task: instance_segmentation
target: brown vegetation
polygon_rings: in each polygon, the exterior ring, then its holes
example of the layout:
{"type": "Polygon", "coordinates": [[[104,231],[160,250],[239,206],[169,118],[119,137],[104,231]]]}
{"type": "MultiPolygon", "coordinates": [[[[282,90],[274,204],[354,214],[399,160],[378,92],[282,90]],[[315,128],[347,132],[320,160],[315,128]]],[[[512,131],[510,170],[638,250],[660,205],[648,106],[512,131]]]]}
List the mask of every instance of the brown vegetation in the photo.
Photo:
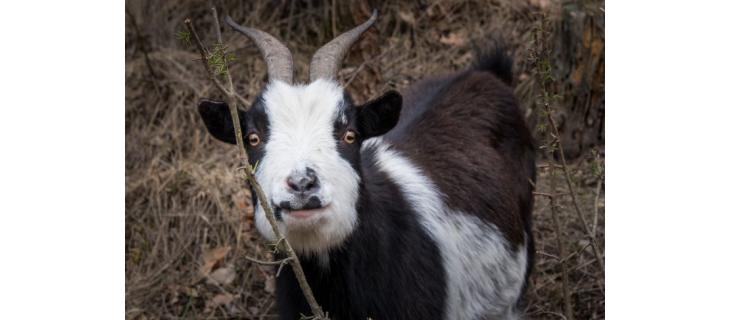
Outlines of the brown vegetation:
{"type": "MultiPolygon", "coordinates": [[[[175,36],[185,29],[183,21],[191,16],[204,41],[213,44],[215,36],[208,2],[132,1],[127,3],[126,40],[126,317],[131,318],[275,318],[273,299],[274,267],[257,264],[242,258],[246,256],[271,260],[252,224],[251,204],[237,168],[236,149],[210,139],[194,109],[201,97],[222,98],[208,79],[194,48],[175,36]]],[[[370,1],[382,13],[376,28],[355,45],[339,74],[358,103],[391,88],[402,89],[424,76],[456,70],[472,63],[472,44],[483,45],[487,39],[501,37],[515,57],[516,91],[538,142],[550,150],[550,127],[543,115],[540,63],[551,65],[549,93],[557,96],[551,105],[565,150],[579,208],[603,248],[603,19],[602,2],[512,1],[454,1],[402,4],[395,1],[370,1]],[[550,47],[549,56],[535,56],[535,32],[543,14],[549,19],[547,36],[540,45],[550,47]]],[[[566,283],[575,319],[603,318],[605,304],[602,266],[596,260],[584,226],[572,204],[567,184],[560,171],[555,172],[555,190],[551,190],[547,167],[541,166],[537,192],[554,195],[556,218],[562,230],[562,250],[558,250],[549,197],[537,196],[535,210],[536,263],[527,300],[527,314],[533,318],[561,319],[565,314],[562,292],[566,283]]],[[[342,31],[368,18],[371,6],[335,1],[282,1],[256,2],[214,1],[222,17],[229,14],[238,22],[270,32],[289,45],[294,55],[296,80],[306,81],[306,65],[315,49],[342,31]]],[[[237,56],[230,68],[237,89],[244,101],[251,101],[264,83],[265,65],[251,42],[224,26],[222,35],[229,52],[237,56]]]]}

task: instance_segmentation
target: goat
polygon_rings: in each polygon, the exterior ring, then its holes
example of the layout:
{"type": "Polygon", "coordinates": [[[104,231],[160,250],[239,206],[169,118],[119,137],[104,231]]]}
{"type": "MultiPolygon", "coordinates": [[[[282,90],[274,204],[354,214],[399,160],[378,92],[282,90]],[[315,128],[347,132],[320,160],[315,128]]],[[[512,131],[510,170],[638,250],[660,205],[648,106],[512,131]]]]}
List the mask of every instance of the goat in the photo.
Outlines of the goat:
{"type": "MultiPolygon", "coordinates": [[[[240,26],[227,17],[228,24],[254,41],[266,59],[270,80],[247,112],[240,111],[246,149],[252,165],[257,163],[256,177],[275,209],[277,223],[301,259],[307,279],[319,303],[332,319],[519,319],[521,301],[529,275],[534,251],[531,228],[532,188],[530,181],[535,179],[535,152],[532,139],[511,89],[511,59],[501,50],[481,55],[476,66],[450,75],[421,80],[402,96],[394,90],[358,107],[336,81],[337,70],[350,46],[375,22],[377,10],[369,20],[321,47],[312,58],[309,84],[293,84],[293,65],[290,51],[278,40],[263,31],[240,26]]],[[[288,265],[276,280],[277,305],[281,319],[299,319],[301,314],[312,314],[288,265]]],[[[235,145],[233,125],[226,103],[204,99],[199,105],[199,113],[212,137],[235,145]]],[[[260,233],[270,241],[275,237],[259,203],[255,204],[255,224],[260,233]]]]}

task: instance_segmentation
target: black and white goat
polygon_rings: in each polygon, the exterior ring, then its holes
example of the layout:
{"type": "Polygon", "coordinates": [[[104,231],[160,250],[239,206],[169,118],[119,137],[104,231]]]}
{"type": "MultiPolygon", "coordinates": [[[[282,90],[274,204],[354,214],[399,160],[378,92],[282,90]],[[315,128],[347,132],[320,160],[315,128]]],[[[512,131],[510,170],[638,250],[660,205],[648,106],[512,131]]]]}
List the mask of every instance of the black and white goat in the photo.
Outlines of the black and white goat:
{"type": "MultiPolygon", "coordinates": [[[[532,188],[529,182],[535,175],[534,146],[511,89],[511,60],[499,51],[481,57],[477,66],[451,75],[432,78],[415,84],[403,97],[394,90],[361,106],[356,106],[336,80],[336,73],[347,50],[376,20],[376,11],[368,21],[336,38],[315,53],[310,67],[310,84],[292,84],[293,66],[290,51],[279,41],[263,31],[239,26],[227,18],[227,23],[253,40],[266,59],[270,81],[250,109],[240,119],[251,164],[258,163],[256,175],[276,211],[279,226],[298,253],[317,300],[333,319],[519,319],[518,305],[530,272],[533,248],[531,229],[532,188]]],[[[300,314],[312,314],[288,266],[277,279],[277,301],[281,319],[299,319],[300,314]]],[[[226,104],[204,99],[198,109],[210,133],[219,140],[235,144],[233,125],[226,104]]],[[[255,210],[255,223],[263,237],[274,239],[271,228],[258,203],[255,210]]]]}

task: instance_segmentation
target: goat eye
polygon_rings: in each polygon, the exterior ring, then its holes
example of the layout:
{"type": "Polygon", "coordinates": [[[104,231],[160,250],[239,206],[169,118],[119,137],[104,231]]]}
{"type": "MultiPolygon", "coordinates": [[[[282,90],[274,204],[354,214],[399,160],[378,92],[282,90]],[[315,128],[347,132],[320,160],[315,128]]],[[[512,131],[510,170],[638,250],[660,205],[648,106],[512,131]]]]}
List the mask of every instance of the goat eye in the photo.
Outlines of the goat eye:
{"type": "Polygon", "coordinates": [[[350,144],[354,143],[356,139],[356,135],[354,131],[348,129],[343,137],[343,139],[346,143],[350,144]]]}
{"type": "Polygon", "coordinates": [[[257,146],[261,141],[258,135],[254,133],[250,133],[247,138],[250,145],[253,146],[257,146]]]}

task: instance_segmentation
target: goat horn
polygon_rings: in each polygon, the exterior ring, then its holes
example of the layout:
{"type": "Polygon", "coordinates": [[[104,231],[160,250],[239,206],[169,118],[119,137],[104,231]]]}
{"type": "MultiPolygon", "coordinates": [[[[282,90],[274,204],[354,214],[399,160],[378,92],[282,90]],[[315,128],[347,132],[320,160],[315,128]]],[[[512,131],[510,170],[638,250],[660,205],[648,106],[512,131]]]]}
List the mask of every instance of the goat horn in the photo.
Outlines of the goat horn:
{"type": "Polygon", "coordinates": [[[225,20],[231,27],[245,35],[254,42],[263,56],[266,62],[270,80],[279,80],[291,84],[293,79],[293,61],[291,53],[287,47],[274,37],[267,33],[260,30],[241,26],[234,22],[230,16],[226,16],[225,20]]]}
{"type": "Polygon", "coordinates": [[[344,57],[350,48],[368,28],[372,26],[378,17],[378,13],[375,9],[371,16],[367,21],[356,27],[340,35],[316,51],[312,59],[310,66],[310,81],[314,81],[318,79],[335,79],[339,68],[344,57]]]}

